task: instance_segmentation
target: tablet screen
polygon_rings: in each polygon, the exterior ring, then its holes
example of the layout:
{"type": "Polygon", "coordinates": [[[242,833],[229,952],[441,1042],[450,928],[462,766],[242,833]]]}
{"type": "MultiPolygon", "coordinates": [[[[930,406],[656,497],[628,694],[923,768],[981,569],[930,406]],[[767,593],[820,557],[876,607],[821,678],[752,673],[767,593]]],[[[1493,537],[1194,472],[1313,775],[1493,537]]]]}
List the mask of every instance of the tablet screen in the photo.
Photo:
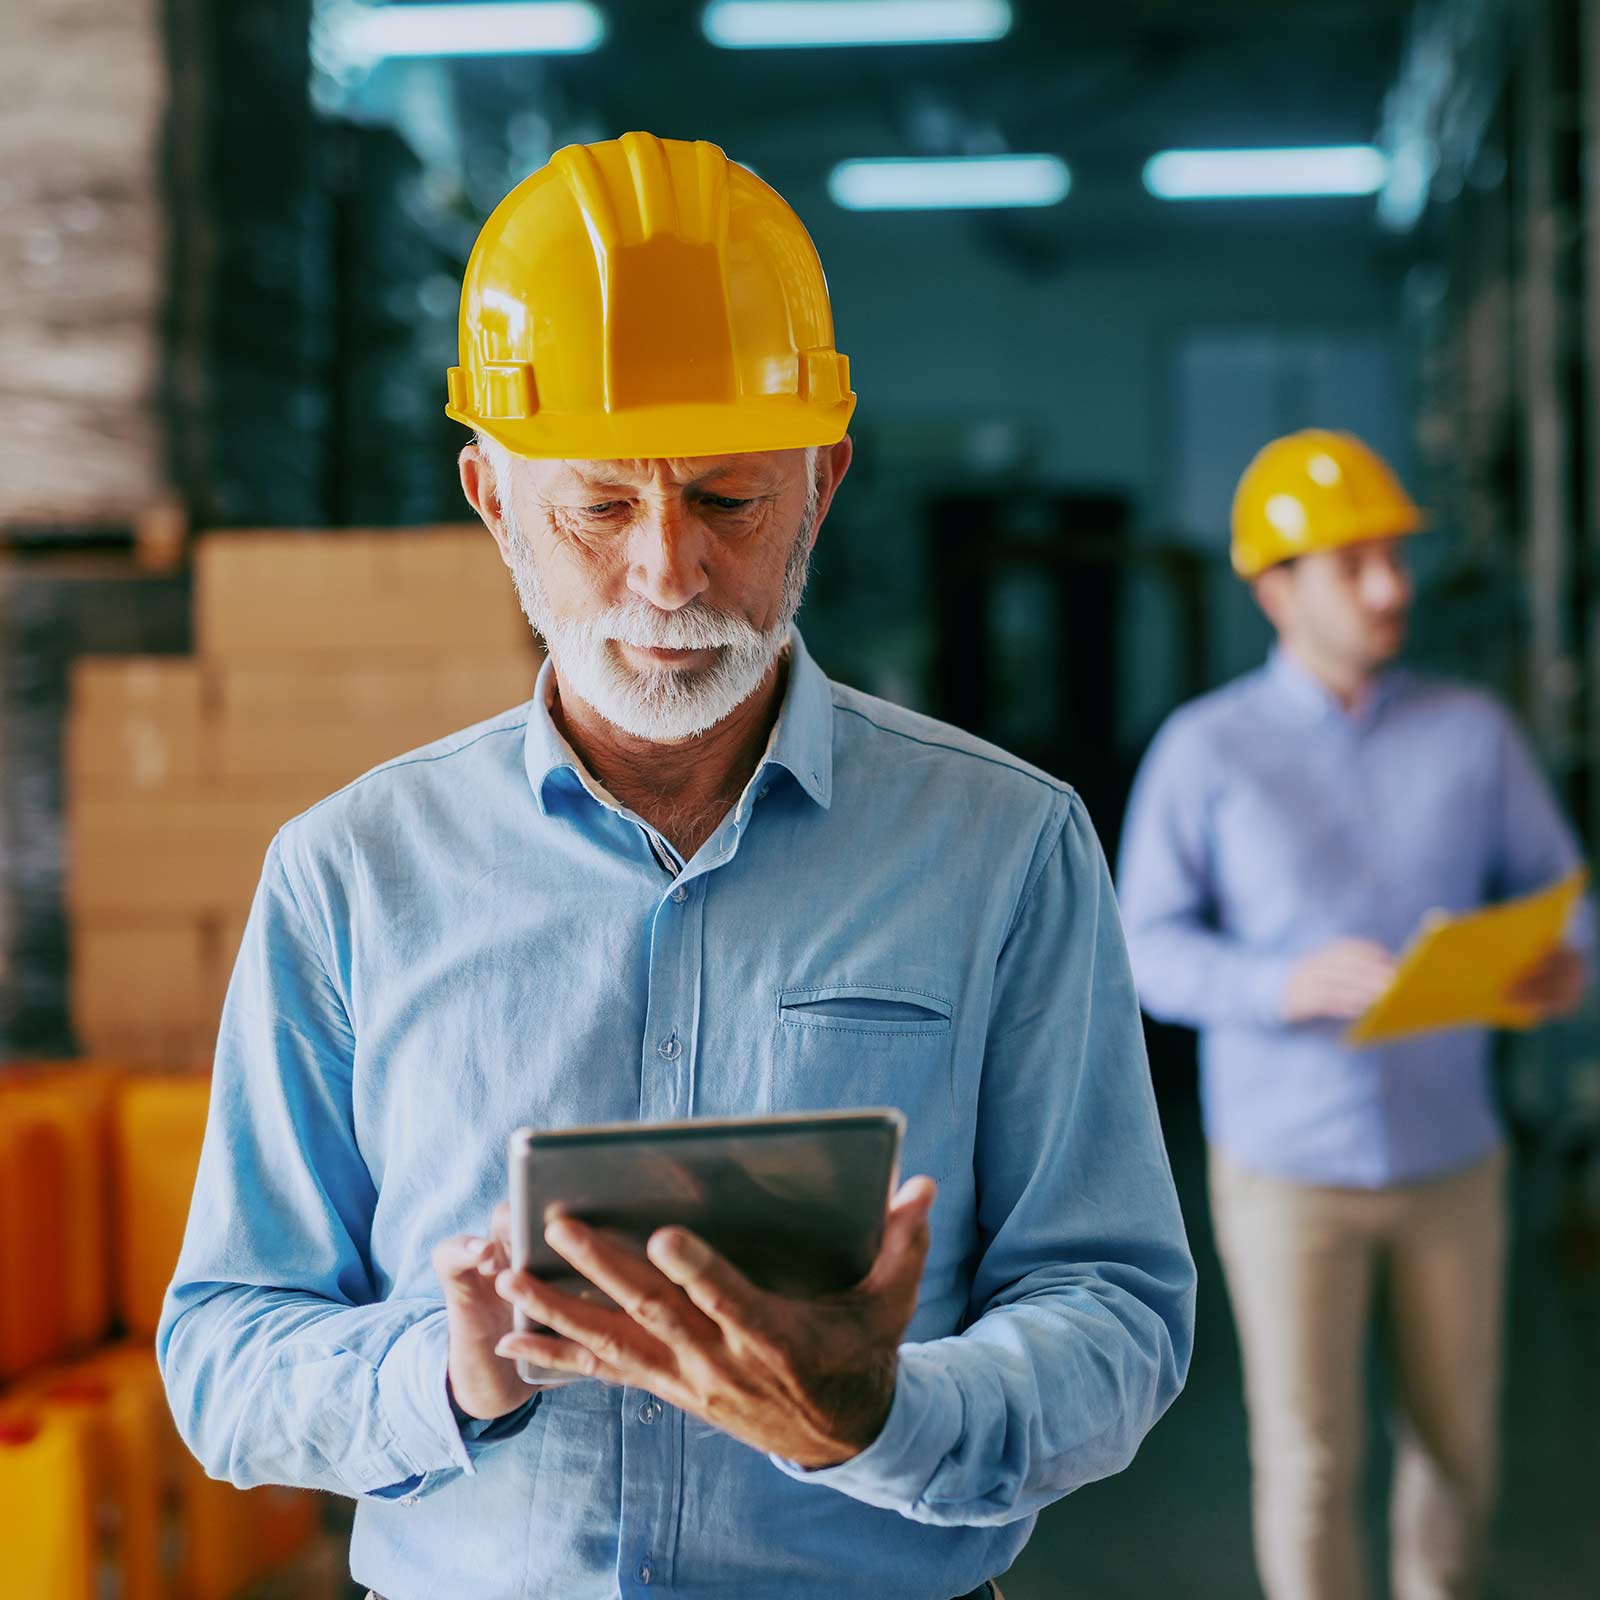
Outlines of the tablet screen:
{"type": "Polygon", "coordinates": [[[542,1229],[551,1218],[564,1214],[616,1233],[640,1250],[656,1228],[679,1224],[695,1232],[760,1288],[798,1299],[846,1291],[867,1274],[880,1246],[885,1212],[894,1183],[903,1119],[897,1110],[871,1110],[653,1124],[623,1124],[555,1131],[518,1130],[509,1147],[513,1264],[559,1289],[604,1298],[545,1244],[542,1229]]]}

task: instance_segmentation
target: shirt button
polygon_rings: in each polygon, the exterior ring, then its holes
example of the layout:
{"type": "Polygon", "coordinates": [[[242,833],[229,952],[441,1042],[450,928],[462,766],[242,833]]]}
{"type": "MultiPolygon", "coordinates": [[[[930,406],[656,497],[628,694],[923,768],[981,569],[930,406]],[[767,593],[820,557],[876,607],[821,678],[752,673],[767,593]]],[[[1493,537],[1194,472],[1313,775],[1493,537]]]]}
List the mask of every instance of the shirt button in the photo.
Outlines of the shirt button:
{"type": "Polygon", "coordinates": [[[652,1424],[660,1414],[660,1407],[654,1400],[647,1400],[639,1406],[637,1414],[640,1422],[647,1425],[652,1424]]]}
{"type": "Polygon", "coordinates": [[[688,891],[686,887],[680,885],[672,890],[670,898],[676,903],[681,904],[688,898],[688,891]]]}
{"type": "Polygon", "coordinates": [[[676,1060],[681,1053],[681,1045],[675,1032],[659,1043],[657,1049],[660,1056],[668,1061],[676,1060]]]}
{"type": "Polygon", "coordinates": [[[638,1582],[648,1585],[651,1581],[653,1574],[652,1568],[648,1562],[643,1562],[637,1570],[638,1582]]]}

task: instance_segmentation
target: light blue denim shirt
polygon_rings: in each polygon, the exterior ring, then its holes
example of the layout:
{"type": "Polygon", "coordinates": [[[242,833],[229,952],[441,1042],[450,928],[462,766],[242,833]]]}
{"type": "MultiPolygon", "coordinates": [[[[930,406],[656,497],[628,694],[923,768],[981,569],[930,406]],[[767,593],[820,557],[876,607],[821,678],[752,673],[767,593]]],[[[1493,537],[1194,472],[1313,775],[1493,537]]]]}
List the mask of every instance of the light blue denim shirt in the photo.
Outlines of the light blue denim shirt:
{"type": "Polygon", "coordinates": [[[1181,1386],[1191,1350],[1194,1274],[1154,1108],[1133,986],[1106,867],[1082,806],[1070,788],[961,732],[829,682],[794,635],[782,711],[763,761],[734,810],[689,863],[587,779],[548,715],[548,669],[532,703],[379,768],[284,827],[270,850],[220,1027],[211,1115],[187,1234],[157,1344],[179,1428],[208,1471],[241,1485],[296,1483],[359,1497],[351,1571],[392,1600],[697,1595],[942,1600],[1008,1567],[1046,1502],[1123,1467],[1181,1386]],[[429,1253],[442,1236],[480,1230],[505,1190],[506,1137],[516,1126],[897,1105],[909,1120],[901,1170],[938,1179],[930,1254],[886,1429],[850,1463],[811,1473],[762,1454],[641,1393],[586,1381],[552,1389],[502,1423],[459,1429],[447,1400],[445,1316],[429,1253]]]}
{"type": "MultiPolygon", "coordinates": [[[[1458,912],[1545,887],[1579,863],[1579,850],[1510,715],[1482,691],[1392,669],[1353,714],[1281,650],[1263,668],[1180,710],[1156,737],[1134,786],[1119,862],[1119,893],[1141,997],[1151,1015],[1200,1029],[1202,1110],[1209,1139],[1251,1169],[1316,1184],[1378,1188],[1465,1167],[1500,1142],[1489,1074],[1489,1035],[1482,1029],[1449,1030],[1358,1050],[1345,1046],[1340,1022],[1283,1023],[1280,1013],[1289,972],[1300,958],[1337,938],[1360,937],[1400,951],[1430,909],[1458,912]]],[[[1580,944],[1591,940],[1586,913],[1573,932],[1580,944]]]]}

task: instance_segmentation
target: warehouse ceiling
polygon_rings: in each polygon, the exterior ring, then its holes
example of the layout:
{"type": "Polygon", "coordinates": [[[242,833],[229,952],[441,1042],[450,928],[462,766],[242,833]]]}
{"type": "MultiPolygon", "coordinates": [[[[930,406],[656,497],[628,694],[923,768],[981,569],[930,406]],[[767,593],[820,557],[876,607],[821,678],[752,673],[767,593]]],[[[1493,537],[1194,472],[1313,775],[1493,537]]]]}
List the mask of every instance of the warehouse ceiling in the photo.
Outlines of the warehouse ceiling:
{"type": "Polygon", "coordinates": [[[344,102],[358,116],[385,106],[426,159],[457,143],[463,167],[477,157],[482,200],[563,143],[641,128],[671,136],[711,138],[769,178],[804,210],[831,164],[850,157],[1048,151],[1064,156],[1073,168],[1074,196],[1041,227],[1133,229],[1185,225],[1141,192],[1139,170],[1152,151],[1172,145],[1231,146],[1362,142],[1376,133],[1383,95],[1394,76],[1408,4],[1390,0],[1125,0],[1111,7],[1015,0],[1012,32],[996,43],[949,46],[729,52],[712,47],[700,34],[697,5],[678,0],[601,0],[609,25],[607,42],[592,55],[546,60],[525,57],[383,67],[344,102]],[[484,169],[483,152],[503,129],[511,170],[484,169]],[[417,78],[434,77],[436,92],[420,91],[417,78]]]}

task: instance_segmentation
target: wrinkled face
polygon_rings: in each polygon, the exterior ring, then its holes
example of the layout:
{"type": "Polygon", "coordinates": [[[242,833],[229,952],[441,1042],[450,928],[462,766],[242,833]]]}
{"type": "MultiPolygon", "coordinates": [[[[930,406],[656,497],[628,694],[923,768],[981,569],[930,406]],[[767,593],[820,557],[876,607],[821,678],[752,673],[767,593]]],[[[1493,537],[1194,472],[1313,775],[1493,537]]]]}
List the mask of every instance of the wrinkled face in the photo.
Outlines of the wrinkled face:
{"type": "Polygon", "coordinates": [[[756,691],[780,652],[800,603],[819,513],[817,451],[795,450],[701,458],[612,461],[528,460],[480,446],[495,469],[502,549],[528,619],[546,640],[565,693],[575,693],[622,732],[659,743],[688,739],[718,724],[756,691]]]}
{"type": "Polygon", "coordinates": [[[1259,581],[1262,604],[1286,641],[1313,657],[1365,675],[1392,661],[1404,646],[1407,620],[1413,589],[1400,538],[1384,538],[1302,556],[1285,567],[1268,571],[1259,581]]]}

